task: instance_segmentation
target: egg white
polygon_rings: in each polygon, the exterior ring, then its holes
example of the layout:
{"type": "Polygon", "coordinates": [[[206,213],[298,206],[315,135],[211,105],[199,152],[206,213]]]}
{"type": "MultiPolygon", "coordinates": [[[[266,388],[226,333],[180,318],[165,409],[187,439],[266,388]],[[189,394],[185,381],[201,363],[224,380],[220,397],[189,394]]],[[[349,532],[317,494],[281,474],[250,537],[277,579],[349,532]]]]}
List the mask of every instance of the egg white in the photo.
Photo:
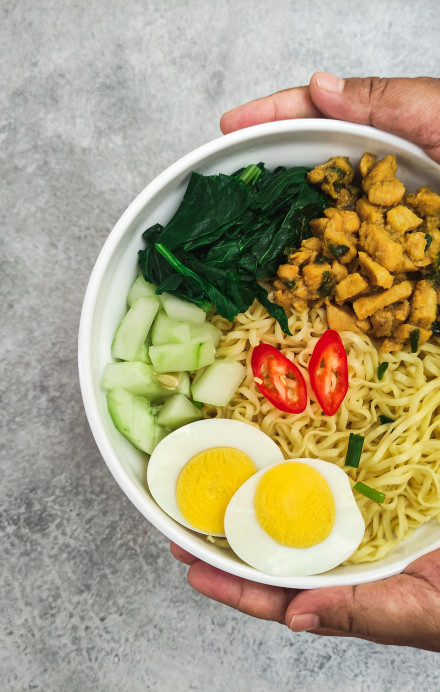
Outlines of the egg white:
{"type": "MultiPolygon", "coordinates": [[[[273,440],[260,430],[243,422],[226,419],[209,419],[194,422],[181,427],[166,436],[155,448],[149,460],[147,470],[147,483],[152,496],[159,506],[170,516],[181,524],[199,533],[206,533],[192,526],[185,518],[178,507],[176,497],[176,487],[179,476],[183,468],[196,454],[214,447],[232,447],[242,451],[249,456],[258,471],[284,459],[282,452],[273,440]]],[[[224,533],[211,535],[225,537],[224,533]]]]}
{"type": "Polygon", "coordinates": [[[318,544],[308,548],[293,548],[279,544],[262,529],[255,515],[254,502],[255,492],[260,479],[268,469],[263,469],[248,479],[235,493],[228,505],[225,516],[225,535],[232,549],[243,561],[264,573],[275,576],[307,576],[322,573],[339,565],[352,554],[361,542],[365,529],[364,520],[354,498],[348,477],[342,469],[331,463],[315,459],[302,458],[287,460],[304,463],[315,468],[327,481],[335,502],[335,523],[328,537],[318,544]]]}

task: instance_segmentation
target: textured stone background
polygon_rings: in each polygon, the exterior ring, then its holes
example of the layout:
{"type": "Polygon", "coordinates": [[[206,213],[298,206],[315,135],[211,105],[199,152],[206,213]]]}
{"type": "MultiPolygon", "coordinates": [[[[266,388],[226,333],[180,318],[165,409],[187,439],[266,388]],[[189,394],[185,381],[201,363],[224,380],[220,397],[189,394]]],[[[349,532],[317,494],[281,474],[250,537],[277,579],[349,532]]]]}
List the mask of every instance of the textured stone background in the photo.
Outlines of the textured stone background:
{"type": "Polygon", "coordinates": [[[319,638],[309,634],[295,635],[278,624],[256,621],[198,596],[186,585],[185,568],[170,558],[166,540],[146,522],[117,487],[95,447],[82,407],[76,365],[77,332],[81,305],[90,271],[109,231],[136,194],[170,163],[195,147],[219,135],[218,120],[222,112],[249,99],[307,81],[317,68],[343,75],[439,75],[439,25],[438,0],[309,1],[175,0],[153,2],[146,0],[0,0],[1,326],[1,433],[2,624],[0,636],[0,689],[6,691],[37,690],[170,691],[334,691],[439,690],[438,655],[410,649],[389,648],[355,640],[319,638]]]}

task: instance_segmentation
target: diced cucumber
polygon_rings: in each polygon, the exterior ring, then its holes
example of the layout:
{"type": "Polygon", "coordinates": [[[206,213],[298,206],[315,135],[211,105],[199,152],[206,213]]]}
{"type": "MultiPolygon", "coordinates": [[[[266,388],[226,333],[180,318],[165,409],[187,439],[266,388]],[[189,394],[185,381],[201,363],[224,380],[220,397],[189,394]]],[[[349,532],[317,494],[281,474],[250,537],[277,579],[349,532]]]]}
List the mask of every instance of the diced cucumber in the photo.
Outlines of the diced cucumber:
{"type": "MultiPolygon", "coordinates": [[[[181,372],[173,373],[170,383],[163,384],[158,378],[158,374],[152,366],[142,362],[130,361],[110,363],[106,366],[103,376],[102,384],[105,389],[110,390],[117,388],[123,388],[134,394],[143,396],[155,403],[162,402],[177,393],[181,393],[190,398],[190,380],[188,372],[181,372]]],[[[159,376],[165,380],[166,376],[159,376]]]]}
{"type": "Polygon", "coordinates": [[[208,321],[201,324],[190,324],[190,332],[191,340],[202,341],[206,341],[210,338],[213,342],[216,348],[222,336],[221,330],[216,327],[208,321]]]}
{"type": "Polygon", "coordinates": [[[105,369],[102,382],[104,389],[111,390],[117,388],[123,388],[134,394],[141,395],[145,397],[151,401],[156,400],[162,395],[164,388],[157,379],[157,374],[152,365],[134,361],[126,361],[124,362],[109,363],[105,369]]]}
{"type": "Polygon", "coordinates": [[[145,398],[141,396],[135,395],[122,388],[116,388],[107,394],[107,403],[109,412],[116,428],[137,448],[149,454],[151,454],[158,442],[163,438],[167,431],[157,421],[157,416],[153,415],[152,408],[149,401],[145,398]]]}
{"type": "Polygon", "coordinates": [[[145,281],[144,277],[141,274],[135,281],[129,291],[127,298],[127,304],[131,307],[136,300],[140,297],[144,297],[148,296],[155,295],[156,287],[152,284],[145,281]]]}
{"type": "Polygon", "coordinates": [[[159,301],[158,297],[152,296],[144,296],[138,298],[129,309],[116,330],[112,345],[111,351],[113,358],[123,360],[130,361],[138,359],[154,318],[159,307],[159,301]]]}
{"type": "Polygon", "coordinates": [[[160,297],[164,308],[167,314],[171,319],[175,319],[197,324],[202,324],[206,318],[206,312],[194,304],[186,301],[184,301],[173,295],[168,293],[163,293],[160,297]]]}
{"type": "Polygon", "coordinates": [[[157,422],[168,429],[172,430],[202,418],[201,410],[195,406],[189,399],[182,394],[175,394],[168,399],[161,408],[157,418],[157,422]]]}
{"type": "MultiPolygon", "coordinates": [[[[189,399],[191,395],[191,383],[189,373],[185,371],[172,372],[172,375],[180,381],[175,389],[171,389],[164,386],[160,398],[161,401],[168,398],[173,395],[179,393],[183,394],[189,399]]],[[[159,377],[161,376],[159,373],[159,377]]]]}
{"type": "Polygon", "coordinates": [[[153,365],[158,373],[171,372],[175,372],[180,370],[195,371],[215,361],[215,350],[212,340],[200,343],[174,344],[165,344],[150,347],[149,354],[153,365]]]}
{"type": "MultiPolygon", "coordinates": [[[[171,343],[187,343],[195,339],[191,339],[190,326],[203,326],[201,325],[190,325],[190,323],[169,318],[164,311],[160,311],[156,316],[151,331],[151,339],[152,345],[159,345],[171,343]]],[[[199,342],[203,340],[205,339],[199,339],[199,342]]]]}
{"type": "Polygon", "coordinates": [[[218,406],[224,406],[228,403],[246,375],[246,370],[245,366],[231,358],[225,358],[217,360],[210,365],[193,381],[191,389],[193,399],[201,402],[218,406]]]}
{"type": "Polygon", "coordinates": [[[150,336],[151,330],[145,341],[142,345],[137,355],[136,360],[147,364],[151,364],[151,359],[149,355],[149,348],[151,345],[151,340],[150,336]]]}

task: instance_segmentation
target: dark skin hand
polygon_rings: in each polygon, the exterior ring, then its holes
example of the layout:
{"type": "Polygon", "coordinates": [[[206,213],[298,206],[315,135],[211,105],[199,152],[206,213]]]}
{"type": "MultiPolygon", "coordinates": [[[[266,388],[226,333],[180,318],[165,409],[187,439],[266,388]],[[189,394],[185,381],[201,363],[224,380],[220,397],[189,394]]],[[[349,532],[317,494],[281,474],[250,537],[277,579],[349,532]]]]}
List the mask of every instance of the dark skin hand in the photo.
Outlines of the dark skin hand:
{"type": "MultiPolygon", "coordinates": [[[[188,565],[188,583],[201,594],[255,617],[284,623],[294,632],[309,631],[320,635],[357,637],[378,643],[409,646],[440,652],[440,548],[416,560],[401,574],[381,581],[355,586],[329,587],[299,591],[260,584],[226,573],[199,560],[171,542],[171,552],[175,558],[188,565]]],[[[419,145],[434,160],[440,164],[440,80],[432,78],[359,79],[353,78],[342,80],[326,73],[315,73],[308,86],[288,89],[238,107],[223,115],[220,124],[223,134],[260,123],[292,118],[327,117],[370,125],[403,137],[419,145]]]]}

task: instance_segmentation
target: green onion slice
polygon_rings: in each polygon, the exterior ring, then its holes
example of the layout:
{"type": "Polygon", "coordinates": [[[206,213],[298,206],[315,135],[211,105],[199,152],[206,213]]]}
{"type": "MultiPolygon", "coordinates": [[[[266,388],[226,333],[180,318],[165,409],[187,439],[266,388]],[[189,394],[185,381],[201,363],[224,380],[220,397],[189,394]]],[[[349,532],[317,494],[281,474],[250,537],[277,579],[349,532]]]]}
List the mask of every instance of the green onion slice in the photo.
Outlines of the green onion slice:
{"type": "Polygon", "coordinates": [[[382,380],[383,377],[385,373],[388,368],[389,363],[387,362],[383,362],[381,363],[380,363],[377,370],[377,374],[378,380],[382,380]]]}
{"type": "Polygon", "coordinates": [[[413,353],[417,352],[420,334],[420,330],[419,329],[415,329],[410,332],[410,337],[411,351],[413,353]]]}
{"type": "Polygon", "coordinates": [[[383,414],[380,414],[379,417],[381,423],[384,424],[393,423],[394,421],[394,419],[390,418],[387,416],[383,414]]]}
{"type": "Polygon", "coordinates": [[[193,400],[193,405],[200,409],[203,407],[203,403],[199,401],[193,400]]]}
{"type": "Polygon", "coordinates": [[[372,488],[369,486],[361,482],[357,482],[352,488],[370,499],[379,503],[383,503],[385,499],[385,494],[372,488]]]}
{"type": "Polygon", "coordinates": [[[350,466],[356,468],[358,468],[361,456],[364,439],[365,438],[361,435],[350,433],[349,441],[345,463],[346,466],[350,466]]]}

